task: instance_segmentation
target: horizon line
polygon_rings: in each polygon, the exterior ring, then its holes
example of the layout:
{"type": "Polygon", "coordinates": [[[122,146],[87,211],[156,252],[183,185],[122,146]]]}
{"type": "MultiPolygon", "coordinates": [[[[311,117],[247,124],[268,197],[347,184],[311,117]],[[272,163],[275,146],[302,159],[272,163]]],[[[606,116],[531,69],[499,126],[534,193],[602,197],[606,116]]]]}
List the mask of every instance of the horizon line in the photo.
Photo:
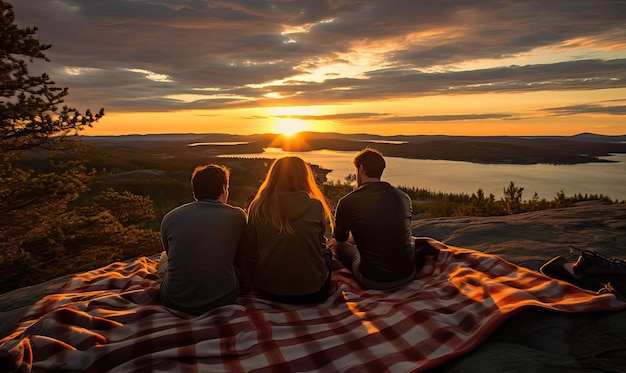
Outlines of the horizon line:
{"type": "Polygon", "coordinates": [[[493,138],[497,137],[504,138],[547,138],[562,137],[566,138],[584,136],[613,137],[626,137],[626,133],[619,135],[609,135],[591,132],[583,132],[572,135],[460,135],[438,134],[409,134],[381,135],[363,132],[355,133],[326,132],[324,131],[302,131],[289,135],[278,133],[268,132],[264,133],[244,134],[237,134],[221,132],[206,132],[202,133],[196,132],[175,132],[153,133],[140,133],[109,135],[95,135],[77,134],[69,137],[120,137],[143,136],[168,136],[201,135],[214,135],[237,136],[243,137],[252,136],[277,136],[292,137],[304,134],[332,134],[344,136],[360,136],[364,135],[373,136],[384,138],[397,137],[470,137],[493,138]]]}

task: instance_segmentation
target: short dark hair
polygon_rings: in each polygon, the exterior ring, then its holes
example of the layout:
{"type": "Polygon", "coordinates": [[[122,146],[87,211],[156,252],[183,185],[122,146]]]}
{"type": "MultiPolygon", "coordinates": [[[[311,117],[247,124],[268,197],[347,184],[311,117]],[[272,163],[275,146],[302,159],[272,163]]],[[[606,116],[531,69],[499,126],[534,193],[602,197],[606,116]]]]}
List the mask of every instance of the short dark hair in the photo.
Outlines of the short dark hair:
{"type": "Polygon", "coordinates": [[[386,164],[381,152],[373,148],[367,147],[356,154],[353,160],[353,164],[357,169],[361,166],[363,166],[365,174],[369,177],[377,178],[381,178],[383,171],[386,166],[386,164]]]}
{"type": "Polygon", "coordinates": [[[229,182],[230,171],[225,166],[214,164],[210,164],[196,167],[192,174],[191,180],[194,196],[197,200],[209,198],[212,199],[218,199],[223,192],[224,188],[228,186],[229,182]]]}

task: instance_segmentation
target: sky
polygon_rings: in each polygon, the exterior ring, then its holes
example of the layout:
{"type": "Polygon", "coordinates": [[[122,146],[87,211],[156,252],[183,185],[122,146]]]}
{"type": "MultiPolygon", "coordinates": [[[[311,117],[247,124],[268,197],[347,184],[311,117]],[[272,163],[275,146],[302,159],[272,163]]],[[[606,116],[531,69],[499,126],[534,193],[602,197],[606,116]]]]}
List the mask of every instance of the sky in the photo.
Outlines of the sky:
{"type": "Polygon", "coordinates": [[[310,131],[394,135],[573,135],[584,132],[612,135],[626,135],[626,0],[472,0],[377,0],[249,0],[227,1],[190,0],[11,0],[19,27],[38,26],[37,39],[53,46],[46,53],[52,62],[33,65],[31,72],[46,71],[59,86],[70,87],[65,103],[82,111],[104,108],[106,116],[83,134],[91,135],[166,133],[219,133],[246,134],[310,131]]]}

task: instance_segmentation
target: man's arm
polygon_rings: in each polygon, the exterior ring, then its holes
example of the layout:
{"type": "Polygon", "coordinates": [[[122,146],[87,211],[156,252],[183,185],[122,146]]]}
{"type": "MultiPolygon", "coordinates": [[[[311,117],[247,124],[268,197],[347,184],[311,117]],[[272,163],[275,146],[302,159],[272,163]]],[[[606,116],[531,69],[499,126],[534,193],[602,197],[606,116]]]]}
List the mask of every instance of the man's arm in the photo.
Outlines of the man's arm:
{"type": "Polygon", "coordinates": [[[157,275],[159,279],[164,279],[167,272],[168,264],[168,254],[169,248],[166,230],[162,220],[160,228],[160,238],[163,249],[164,250],[161,254],[159,260],[157,264],[157,275]]]}
{"type": "Polygon", "coordinates": [[[166,254],[170,253],[169,252],[168,235],[166,231],[166,222],[164,218],[161,223],[160,230],[160,238],[162,246],[166,254]]]}
{"type": "Polygon", "coordinates": [[[345,207],[342,203],[342,200],[340,200],[337,207],[335,215],[335,227],[333,237],[327,243],[327,248],[332,248],[336,247],[338,243],[342,243],[346,242],[354,244],[354,240],[350,231],[349,226],[347,219],[345,207]]]}

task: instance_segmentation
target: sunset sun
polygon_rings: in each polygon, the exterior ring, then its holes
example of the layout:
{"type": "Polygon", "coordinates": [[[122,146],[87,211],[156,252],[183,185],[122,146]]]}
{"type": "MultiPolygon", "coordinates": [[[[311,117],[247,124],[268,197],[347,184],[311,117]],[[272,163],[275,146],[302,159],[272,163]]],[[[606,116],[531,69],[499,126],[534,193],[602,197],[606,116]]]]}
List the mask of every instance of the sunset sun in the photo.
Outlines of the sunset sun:
{"type": "Polygon", "coordinates": [[[291,118],[276,118],[274,125],[274,132],[278,134],[282,134],[286,136],[291,136],[299,132],[306,131],[309,127],[307,121],[299,119],[291,118]]]}

